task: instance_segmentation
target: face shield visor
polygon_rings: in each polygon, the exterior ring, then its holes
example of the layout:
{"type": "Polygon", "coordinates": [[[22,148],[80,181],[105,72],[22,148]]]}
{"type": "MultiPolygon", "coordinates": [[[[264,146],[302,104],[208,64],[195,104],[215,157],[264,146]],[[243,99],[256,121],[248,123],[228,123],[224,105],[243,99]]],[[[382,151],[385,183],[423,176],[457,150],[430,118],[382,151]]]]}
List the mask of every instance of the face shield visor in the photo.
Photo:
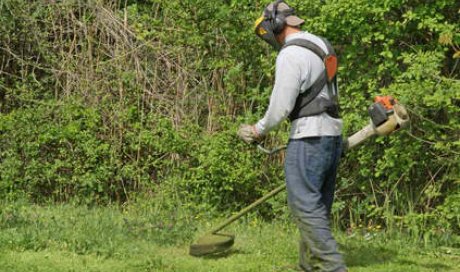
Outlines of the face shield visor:
{"type": "Polygon", "coordinates": [[[281,49],[281,45],[278,42],[276,38],[272,28],[272,24],[270,22],[265,16],[261,16],[260,18],[256,20],[255,25],[255,29],[256,35],[269,44],[273,47],[278,51],[281,49]]]}

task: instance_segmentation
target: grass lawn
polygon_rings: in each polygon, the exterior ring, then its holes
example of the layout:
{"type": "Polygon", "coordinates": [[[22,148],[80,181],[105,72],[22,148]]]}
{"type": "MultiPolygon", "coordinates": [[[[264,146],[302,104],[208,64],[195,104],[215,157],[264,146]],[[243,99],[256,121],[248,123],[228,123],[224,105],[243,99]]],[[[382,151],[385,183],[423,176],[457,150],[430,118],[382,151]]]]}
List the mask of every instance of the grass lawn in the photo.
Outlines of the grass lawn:
{"type": "MultiPolygon", "coordinates": [[[[285,267],[297,263],[297,231],[292,224],[280,223],[240,222],[228,227],[226,231],[236,234],[235,246],[227,253],[219,257],[196,258],[188,255],[188,247],[191,241],[211,227],[210,223],[196,222],[190,219],[167,221],[157,213],[155,217],[149,218],[148,212],[121,211],[111,208],[102,208],[90,209],[82,207],[58,206],[42,207],[26,206],[3,207],[1,214],[0,233],[0,271],[182,271],[186,272],[235,271],[293,271],[285,267]]],[[[337,232],[337,238],[341,245],[350,271],[460,271],[460,249],[452,247],[423,247],[400,237],[392,239],[389,235],[383,233],[347,235],[337,232]]]]}

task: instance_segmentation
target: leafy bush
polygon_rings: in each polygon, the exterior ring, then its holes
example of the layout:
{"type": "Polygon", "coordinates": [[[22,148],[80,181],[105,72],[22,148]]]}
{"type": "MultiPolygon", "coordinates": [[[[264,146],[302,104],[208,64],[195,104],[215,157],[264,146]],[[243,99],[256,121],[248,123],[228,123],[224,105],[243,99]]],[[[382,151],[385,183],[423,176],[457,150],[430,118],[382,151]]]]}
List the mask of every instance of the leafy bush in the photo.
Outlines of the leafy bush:
{"type": "Polygon", "coordinates": [[[125,201],[130,192],[146,189],[152,190],[155,183],[169,172],[167,168],[174,164],[170,157],[183,152],[185,141],[172,127],[168,120],[150,116],[143,121],[156,129],[149,130],[134,116],[133,112],[118,112],[117,124],[122,125],[129,120],[129,126],[124,127],[126,131],[121,137],[105,138],[111,134],[104,122],[103,113],[94,108],[84,106],[81,102],[69,100],[58,104],[51,102],[26,109],[19,110],[0,116],[0,146],[1,150],[0,171],[0,193],[14,198],[23,195],[28,195],[33,199],[40,201],[52,200],[61,201],[75,200],[83,203],[108,202],[112,200],[125,201]]]}
{"type": "Polygon", "coordinates": [[[188,192],[195,196],[197,202],[205,203],[212,207],[219,209],[226,208],[230,208],[254,201],[258,197],[274,188],[278,184],[282,184],[282,168],[278,165],[272,165],[268,163],[269,157],[256,150],[256,146],[249,147],[239,139],[237,138],[236,134],[238,123],[229,123],[223,120],[226,124],[223,131],[218,133],[203,136],[198,144],[190,154],[194,159],[186,175],[187,179],[186,187],[188,192]]]}
{"type": "Polygon", "coordinates": [[[2,194],[15,193],[24,193],[35,199],[45,199],[49,197],[64,200],[71,196],[80,195],[83,200],[96,197],[107,190],[111,185],[100,181],[109,179],[113,171],[113,167],[110,163],[111,146],[96,136],[103,130],[100,117],[97,111],[77,104],[66,104],[62,107],[55,104],[50,105],[41,105],[18,111],[14,111],[7,115],[1,115],[0,130],[2,135],[0,142],[2,152],[0,165],[2,194]]]}
{"type": "MultiPolygon", "coordinates": [[[[0,196],[9,197],[25,194],[36,200],[96,202],[127,201],[137,193],[152,195],[163,189],[192,201],[186,205],[202,204],[220,209],[242,207],[282,181],[282,155],[267,158],[258,154],[234,137],[241,117],[251,121],[261,117],[267,105],[273,80],[274,52],[253,34],[252,23],[269,1],[225,1],[218,4],[202,0],[172,1],[155,0],[141,1],[52,1],[48,3],[5,0],[0,5],[0,196]]],[[[453,216],[460,169],[459,114],[460,97],[458,0],[426,1],[388,0],[380,1],[349,0],[327,1],[306,1],[292,0],[291,4],[306,21],[304,29],[326,37],[336,46],[340,59],[340,89],[346,136],[368,123],[366,109],[376,94],[391,94],[408,107],[412,120],[410,128],[393,136],[368,142],[345,158],[340,169],[336,202],[334,209],[335,221],[347,226],[380,223],[391,227],[397,220],[409,226],[414,221],[397,219],[409,215],[426,228],[436,228],[436,219],[443,217],[457,232],[458,217],[453,216]]],[[[287,127],[284,123],[279,132],[268,137],[268,145],[277,145],[286,141],[287,127]]],[[[267,208],[274,210],[285,202],[281,201],[267,208]]]]}

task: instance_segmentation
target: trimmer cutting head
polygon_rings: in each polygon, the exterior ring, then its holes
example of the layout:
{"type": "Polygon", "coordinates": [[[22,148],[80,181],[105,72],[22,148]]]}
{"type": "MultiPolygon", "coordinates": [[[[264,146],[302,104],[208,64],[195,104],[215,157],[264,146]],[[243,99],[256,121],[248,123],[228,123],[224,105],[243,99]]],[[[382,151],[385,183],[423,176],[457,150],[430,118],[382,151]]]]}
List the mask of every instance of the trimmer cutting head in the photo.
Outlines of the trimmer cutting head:
{"type": "Polygon", "coordinates": [[[196,243],[190,245],[189,254],[197,257],[214,254],[222,253],[226,251],[231,248],[234,243],[235,236],[230,234],[220,233],[215,233],[213,234],[208,234],[198,239],[196,243]]]}

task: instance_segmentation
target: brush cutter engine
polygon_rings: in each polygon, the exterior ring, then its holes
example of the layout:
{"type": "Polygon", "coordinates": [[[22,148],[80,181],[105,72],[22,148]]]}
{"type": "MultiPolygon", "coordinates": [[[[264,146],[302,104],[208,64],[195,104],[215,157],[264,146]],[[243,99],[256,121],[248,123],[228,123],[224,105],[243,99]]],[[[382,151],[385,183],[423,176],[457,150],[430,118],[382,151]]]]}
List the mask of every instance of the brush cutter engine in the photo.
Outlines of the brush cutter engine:
{"type": "Polygon", "coordinates": [[[370,124],[348,138],[345,143],[345,149],[349,149],[358,145],[370,137],[376,135],[385,136],[399,129],[407,126],[409,122],[409,116],[405,108],[397,102],[397,100],[390,96],[377,96],[374,103],[369,107],[368,112],[370,116],[370,124]]]}
{"type": "Polygon", "coordinates": [[[377,96],[374,101],[375,103],[370,106],[368,110],[369,115],[374,126],[377,127],[379,126],[388,120],[389,115],[391,115],[394,111],[394,106],[397,102],[397,100],[390,96],[377,96]]]}

